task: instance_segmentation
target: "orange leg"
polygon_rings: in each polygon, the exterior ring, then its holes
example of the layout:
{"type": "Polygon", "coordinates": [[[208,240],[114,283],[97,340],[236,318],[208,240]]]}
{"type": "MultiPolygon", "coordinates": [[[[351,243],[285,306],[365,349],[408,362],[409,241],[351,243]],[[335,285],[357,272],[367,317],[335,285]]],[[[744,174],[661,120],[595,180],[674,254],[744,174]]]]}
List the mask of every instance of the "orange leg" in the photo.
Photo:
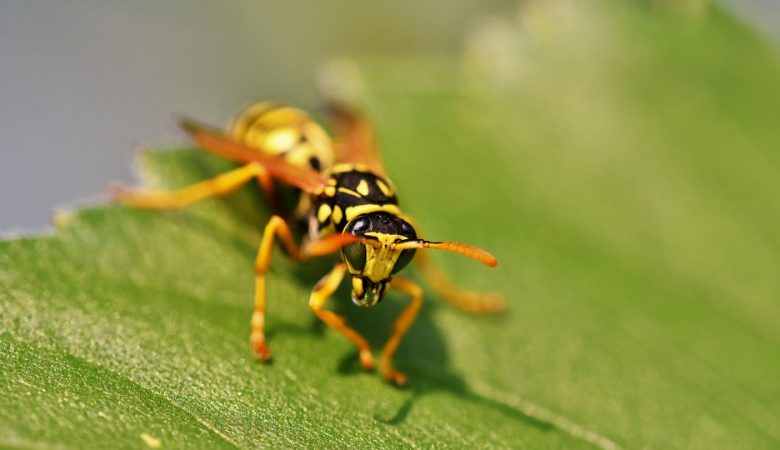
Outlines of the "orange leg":
{"type": "Polygon", "coordinates": [[[290,257],[296,261],[302,261],[310,257],[326,255],[338,250],[345,244],[354,242],[354,236],[350,235],[334,234],[320,240],[308,243],[301,249],[296,243],[289,226],[281,217],[276,215],[271,218],[265,228],[260,246],[255,260],[255,293],[254,310],[251,322],[251,334],[250,341],[253,348],[260,359],[266,361],[270,360],[271,354],[266,342],[264,333],[266,313],[266,275],[271,264],[274,240],[277,236],[290,257]]]}
{"type": "Polygon", "coordinates": [[[269,198],[274,199],[274,190],[272,180],[266,169],[258,163],[250,163],[205,181],[173,191],[158,191],[138,192],[119,187],[114,193],[114,197],[117,201],[134,207],[152,209],[174,209],[184,207],[201,200],[213,196],[221,196],[231,193],[252,179],[257,179],[269,198]]]}
{"type": "MultiPolygon", "coordinates": [[[[415,255],[414,262],[437,295],[457,308],[470,313],[497,313],[505,310],[504,296],[496,292],[479,292],[466,290],[455,285],[433,261],[426,251],[418,251],[415,255]]],[[[420,228],[415,219],[406,215],[402,217],[413,225],[419,232],[420,228]]]]}
{"type": "Polygon", "coordinates": [[[494,292],[478,292],[465,290],[452,283],[449,279],[433,262],[425,252],[419,251],[415,256],[415,261],[426,279],[438,296],[439,296],[449,303],[467,312],[474,313],[496,313],[505,310],[505,302],[502,294],[494,292]]]}
{"type": "Polygon", "coordinates": [[[411,302],[401,313],[394,324],[393,328],[393,332],[382,350],[380,358],[380,371],[387,381],[392,382],[400,386],[406,383],[407,378],[404,374],[393,369],[391,361],[392,357],[396,351],[403,337],[416,319],[422,304],[422,289],[415,283],[403,277],[395,276],[391,282],[391,286],[411,296],[411,302]]]}
{"type": "Polygon", "coordinates": [[[253,348],[260,359],[267,361],[271,359],[271,353],[266,344],[264,331],[266,308],[266,273],[270,267],[273,250],[273,242],[277,236],[291,258],[297,261],[304,260],[303,255],[295,241],[289,227],[281,217],[275,215],[271,217],[265,228],[260,246],[255,260],[255,293],[254,310],[251,322],[251,334],[250,341],[253,348]]]}
{"type": "Polygon", "coordinates": [[[341,282],[346,271],[346,265],[342,263],[338,263],[334,267],[331,272],[321,279],[317,284],[311,294],[310,298],[309,305],[312,310],[324,323],[340,332],[357,346],[359,350],[361,366],[366,370],[373,370],[373,357],[369,346],[365,338],[353,329],[347,326],[343,317],[324,309],[324,305],[338,287],[341,282]]]}

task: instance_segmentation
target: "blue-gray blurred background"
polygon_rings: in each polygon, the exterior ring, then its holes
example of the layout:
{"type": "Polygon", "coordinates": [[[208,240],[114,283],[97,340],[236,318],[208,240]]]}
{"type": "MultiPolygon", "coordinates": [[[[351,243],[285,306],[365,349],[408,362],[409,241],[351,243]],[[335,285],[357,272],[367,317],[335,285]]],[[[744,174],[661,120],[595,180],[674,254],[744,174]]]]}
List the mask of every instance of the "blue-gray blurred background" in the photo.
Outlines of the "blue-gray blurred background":
{"type": "MultiPolygon", "coordinates": [[[[113,181],[132,182],[131,163],[134,149],[142,145],[174,145],[180,138],[170,119],[174,113],[186,113],[218,125],[241,105],[253,100],[277,98],[309,106],[316,104],[314,77],[318,66],[331,58],[367,55],[453,54],[462,48],[462,37],[478,17],[489,14],[512,14],[518,6],[514,0],[355,2],[344,0],[324,2],[294,1],[168,1],[104,2],[82,0],[65,2],[9,1],[0,4],[0,230],[40,229],[48,224],[51,212],[56,206],[99,197],[113,181]]],[[[720,0],[721,4],[779,43],[780,39],[780,2],[773,0],[720,0]]]]}

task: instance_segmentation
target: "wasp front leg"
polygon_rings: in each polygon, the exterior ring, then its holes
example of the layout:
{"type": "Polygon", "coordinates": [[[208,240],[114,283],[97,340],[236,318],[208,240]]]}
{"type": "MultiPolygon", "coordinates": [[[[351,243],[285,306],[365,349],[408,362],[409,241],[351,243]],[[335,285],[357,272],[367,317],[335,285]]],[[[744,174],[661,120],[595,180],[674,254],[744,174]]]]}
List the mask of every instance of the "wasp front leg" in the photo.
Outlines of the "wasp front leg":
{"type": "Polygon", "coordinates": [[[265,228],[260,246],[255,261],[255,288],[254,309],[251,322],[251,333],[250,342],[260,360],[267,361],[271,359],[271,354],[265,340],[266,294],[266,275],[271,264],[274,240],[277,236],[292,259],[299,261],[303,259],[303,255],[295,242],[290,228],[280,216],[272,216],[265,228]]]}
{"type": "Polygon", "coordinates": [[[181,189],[170,191],[153,191],[139,192],[120,187],[115,190],[114,197],[117,201],[137,208],[154,209],[178,209],[209,197],[228,195],[253,179],[257,179],[267,196],[274,201],[274,189],[272,180],[266,169],[258,163],[250,163],[243,166],[215,177],[181,189]]]}
{"type": "Polygon", "coordinates": [[[332,253],[345,245],[354,241],[354,236],[346,234],[334,234],[322,239],[308,243],[301,249],[296,243],[289,225],[279,216],[271,216],[271,218],[265,228],[260,246],[255,261],[255,288],[254,309],[251,322],[251,332],[250,341],[253,348],[260,359],[266,361],[271,360],[271,354],[265,340],[266,298],[266,275],[270,267],[273,253],[273,245],[275,238],[279,239],[289,256],[295,261],[300,262],[310,257],[321,256],[332,253]]]}
{"type": "Polygon", "coordinates": [[[309,305],[313,312],[325,323],[330,327],[335,329],[341,333],[357,346],[359,350],[360,362],[364,370],[372,370],[374,365],[370,347],[366,339],[355,330],[346,325],[344,318],[328,310],[324,310],[324,305],[338,287],[342,280],[347,269],[345,263],[340,263],[335,265],[331,272],[321,279],[317,284],[311,294],[310,298],[309,305]]]}
{"type": "Polygon", "coordinates": [[[391,361],[392,357],[396,351],[403,337],[416,319],[422,304],[423,297],[421,288],[415,283],[403,277],[396,276],[391,282],[391,286],[407,294],[411,297],[411,301],[398,317],[393,327],[393,332],[382,350],[380,360],[380,371],[387,381],[392,382],[400,386],[406,383],[407,379],[404,374],[393,369],[391,361]]]}

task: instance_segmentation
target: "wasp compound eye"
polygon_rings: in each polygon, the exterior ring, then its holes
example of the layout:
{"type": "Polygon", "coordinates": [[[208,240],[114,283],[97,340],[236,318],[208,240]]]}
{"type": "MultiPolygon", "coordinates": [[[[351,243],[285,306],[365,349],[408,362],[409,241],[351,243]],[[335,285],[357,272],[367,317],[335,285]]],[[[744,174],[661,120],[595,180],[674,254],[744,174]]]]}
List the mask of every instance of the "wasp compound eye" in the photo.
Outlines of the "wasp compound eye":
{"type": "Polygon", "coordinates": [[[348,263],[355,269],[359,271],[365,267],[366,263],[366,248],[364,244],[358,242],[348,245],[343,248],[343,253],[348,263]]]}
{"type": "Polygon", "coordinates": [[[393,268],[392,273],[394,274],[398,272],[407,266],[412,260],[417,250],[412,249],[410,250],[403,250],[399,256],[393,268]]]}

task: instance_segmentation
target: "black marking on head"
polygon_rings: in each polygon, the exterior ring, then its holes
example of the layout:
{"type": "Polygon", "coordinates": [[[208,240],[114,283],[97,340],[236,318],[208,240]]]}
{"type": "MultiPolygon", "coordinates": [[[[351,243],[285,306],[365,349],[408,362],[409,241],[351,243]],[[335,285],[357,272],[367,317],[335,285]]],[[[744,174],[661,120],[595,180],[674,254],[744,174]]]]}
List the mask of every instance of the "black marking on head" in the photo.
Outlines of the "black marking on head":
{"type": "Polygon", "coordinates": [[[345,232],[360,236],[366,233],[371,232],[386,234],[395,234],[403,236],[411,240],[417,239],[416,233],[413,227],[407,222],[387,212],[374,212],[361,215],[353,219],[345,228],[345,232]]]}
{"type": "Polygon", "coordinates": [[[309,164],[314,170],[319,172],[321,169],[321,165],[320,160],[316,157],[312,156],[309,160],[309,164]]]}

